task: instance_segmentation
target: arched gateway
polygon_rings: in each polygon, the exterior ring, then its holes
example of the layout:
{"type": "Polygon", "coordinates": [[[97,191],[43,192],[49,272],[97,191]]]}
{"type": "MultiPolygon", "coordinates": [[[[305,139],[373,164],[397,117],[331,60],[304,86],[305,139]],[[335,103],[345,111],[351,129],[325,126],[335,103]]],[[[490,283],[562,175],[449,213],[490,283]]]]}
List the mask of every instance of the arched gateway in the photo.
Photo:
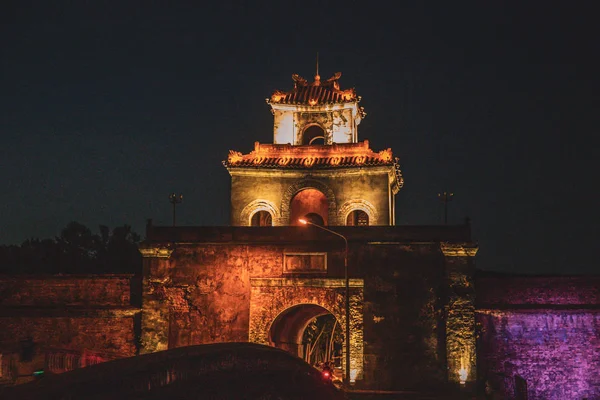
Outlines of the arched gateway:
{"type": "MultiPolygon", "coordinates": [[[[345,326],[346,317],[345,308],[345,279],[297,278],[252,278],[251,284],[249,334],[249,341],[261,344],[270,345],[284,349],[298,356],[302,356],[301,343],[303,331],[313,318],[330,313],[337,319],[341,326],[345,326]]],[[[363,313],[364,285],[362,279],[352,279],[349,284],[350,308],[350,380],[361,379],[363,366],[363,313]]]]}

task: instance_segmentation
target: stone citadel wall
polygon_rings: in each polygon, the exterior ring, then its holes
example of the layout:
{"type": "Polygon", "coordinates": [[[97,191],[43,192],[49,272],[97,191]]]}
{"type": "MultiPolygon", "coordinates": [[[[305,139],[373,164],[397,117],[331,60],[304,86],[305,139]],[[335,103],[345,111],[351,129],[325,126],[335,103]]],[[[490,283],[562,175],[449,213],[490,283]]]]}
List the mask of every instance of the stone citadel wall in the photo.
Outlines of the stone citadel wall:
{"type": "Polygon", "coordinates": [[[478,363],[479,379],[501,392],[509,399],[515,398],[515,378],[525,380],[529,399],[591,399],[600,398],[600,321],[600,276],[515,276],[483,273],[476,280],[477,304],[477,320],[479,328],[478,353],[478,363]]]}
{"type": "Polygon", "coordinates": [[[138,292],[139,285],[131,275],[35,275],[17,275],[13,276],[0,276],[0,367],[0,381],[7,383],[21,383],[32,379],[32,373],[37,370],[56,373],[111,359],[132,356],[137,353],[140,308],[133,305],[140,296],[138,292]]]}

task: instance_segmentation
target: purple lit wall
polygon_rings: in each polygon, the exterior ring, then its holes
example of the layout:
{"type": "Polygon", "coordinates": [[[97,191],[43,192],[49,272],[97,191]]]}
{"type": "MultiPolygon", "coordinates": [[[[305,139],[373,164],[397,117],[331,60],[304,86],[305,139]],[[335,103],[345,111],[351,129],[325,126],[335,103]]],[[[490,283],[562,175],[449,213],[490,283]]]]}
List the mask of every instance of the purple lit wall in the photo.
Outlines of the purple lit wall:
{"type": "Polygon", "coordinates": [[[528,399],[553,400],[600,399],[600,314],[599,299],[600,277],[575,278],[571,277],[489,277],[477,280],[477,320],[479,327],[478,350],[478,378],[508,399],[517,398],[515,394],[515,381],[521,378],[526,382],[528,399]]]}

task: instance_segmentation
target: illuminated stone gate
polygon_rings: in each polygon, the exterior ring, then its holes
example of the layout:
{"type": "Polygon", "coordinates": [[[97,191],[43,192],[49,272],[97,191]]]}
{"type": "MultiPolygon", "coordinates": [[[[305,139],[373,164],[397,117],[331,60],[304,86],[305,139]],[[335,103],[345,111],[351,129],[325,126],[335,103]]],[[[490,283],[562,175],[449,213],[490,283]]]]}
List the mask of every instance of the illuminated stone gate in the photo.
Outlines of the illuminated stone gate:
{"type": "Polygon", "coordinates": [[[257,143],[248,155],[232,150],[223,163],[231,178],[231,227],[147,227],[146,239],[139,248],[144,256],[142,327],[142,352],[148,352],[203,343],[249,341],[279,347],[300,356],[301,335],[312,318],[331,313],[340,325],[345,327],[345,259],[350,280],[350,378],[359,387],[385,389],[404,389],[440,383],[472,382],[476,379],[474,290],[472,284],[473,258],[478,248],[471,242],[470,225],[396,227],[395,196],[404,184],[398,161],[389,149],[374,152],[367,141],[358,140],[358,126],[366,114],[354,89],[340,89],[340,72],[322,82],[317,72],[312,83],[294,73],[291,91],[275,91],[267,101],[274,117],[273,143],[257,143]],[[299,226],[299,218],[309,220],[314,226],[299,226]]]}

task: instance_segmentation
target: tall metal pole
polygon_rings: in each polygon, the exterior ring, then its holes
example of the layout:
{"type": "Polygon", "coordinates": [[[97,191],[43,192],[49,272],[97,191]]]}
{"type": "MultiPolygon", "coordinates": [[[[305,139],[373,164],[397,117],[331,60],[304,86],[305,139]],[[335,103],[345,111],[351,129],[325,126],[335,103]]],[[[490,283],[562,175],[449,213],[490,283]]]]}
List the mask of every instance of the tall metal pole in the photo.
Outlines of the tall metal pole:
{"type": "Polygon", "coordinates": [[[452,193],[444,192],[442,193],[438,193],[438,197],[444,204],[444,224],[447,224],[447,219],[448,203],[452,198],[454,194],[452,193]]]}
{"type": "Polygon", "coordinates": [[[173,226],[177,225],[176,224],[176,205],[182,202],[183,196],[182,194],[177,194],[173,193],[169,195],[169,199],[173,206],[173,226]]]}
{"type": "Polygon", "coordinates": [[[299,219],[300,223],[311,225],[340,237],[344,240],[345,245],[344,262],[345,284],[345,332],[346,330],[345,339],[345,359],[346,367],[344,371],[344,384],[347,389],[350,385],[350,299],[349,284],[348,261],[348,242],[345,236],[334,231],[313,223],[305,219],[299,219]]]}

